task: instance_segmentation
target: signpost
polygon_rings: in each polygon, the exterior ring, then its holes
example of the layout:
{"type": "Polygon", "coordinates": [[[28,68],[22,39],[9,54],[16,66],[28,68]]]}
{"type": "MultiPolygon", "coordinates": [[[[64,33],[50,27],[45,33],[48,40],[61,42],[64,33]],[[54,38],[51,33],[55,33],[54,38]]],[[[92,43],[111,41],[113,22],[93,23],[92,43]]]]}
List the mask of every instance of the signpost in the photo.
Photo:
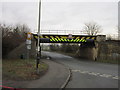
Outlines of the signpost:
{"type": "Polygon", "coordinates": [[[69,34],[68,37],[69,38],[71,39],[72,38],[72,34],[69,34]]]}
{"type": "Polygon", "coordinates": [[[31,43],[32,33],[28,32],[27,35],[26,43],[27,47],[27,59],[29,59],[29,51],[31,48],[31,43]]]}

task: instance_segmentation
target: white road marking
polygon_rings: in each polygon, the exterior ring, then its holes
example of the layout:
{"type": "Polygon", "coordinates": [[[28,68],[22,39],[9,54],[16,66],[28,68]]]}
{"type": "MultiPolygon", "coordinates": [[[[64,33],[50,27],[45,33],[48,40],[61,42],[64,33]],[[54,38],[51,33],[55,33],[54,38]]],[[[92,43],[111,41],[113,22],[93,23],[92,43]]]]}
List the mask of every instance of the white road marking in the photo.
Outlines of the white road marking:
{"type": "Polygon", "coordinates": [[[91,72],[87,74],[98,76],[97,75],[101,74],[99,73],[91,72]]]}
{"type": "Polygon", "coordinates": [[[87,71],[82,71],[79,73],[90,73],[87,71]]]}
{"type": "Polygon", "coordinates": [[[98,76],[109,78],[107,77],[112,77],[112,75],[102,74],[98,76]]]}
{"type": "Polygon", "coordinates": [[[80,70],[71,70],[74,72],[80,72],[80,70]]]}
{"type": "Polygon", "coordinates": [[[114,79],[119,79],[118,76],[113,76],[115,77],[111,77],[114,79]]]}
{"type": "Polygon", "coordinates": [[[96,72],[92,72],[80,70],[72,70],[72,72],[78,72],[83,74],[87,74],[97,76],[108,78],[117,79],[118,80],[119,79],[118,76],[114,76],[107,74],[103,74],[96,72]]]}

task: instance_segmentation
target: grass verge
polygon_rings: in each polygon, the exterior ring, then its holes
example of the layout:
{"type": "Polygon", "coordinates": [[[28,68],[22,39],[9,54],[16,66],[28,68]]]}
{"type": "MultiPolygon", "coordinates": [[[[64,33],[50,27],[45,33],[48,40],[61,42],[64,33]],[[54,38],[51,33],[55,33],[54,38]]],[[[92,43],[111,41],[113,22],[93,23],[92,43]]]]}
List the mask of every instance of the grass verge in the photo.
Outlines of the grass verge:
{"type": "Polygon", "coordinates": [[[36,61],[32,59],[30,60],[25,60],[19,59],[17,60],[3,60],[2,65],[3,66],[2,69],[3,78],[10,80],[33,80],[37,79],[45,73],[48,69],[48,65],[42,62],[41,61],[39,65],[39,69],[40,73],[38,75],[36,72],[36,61]]]}

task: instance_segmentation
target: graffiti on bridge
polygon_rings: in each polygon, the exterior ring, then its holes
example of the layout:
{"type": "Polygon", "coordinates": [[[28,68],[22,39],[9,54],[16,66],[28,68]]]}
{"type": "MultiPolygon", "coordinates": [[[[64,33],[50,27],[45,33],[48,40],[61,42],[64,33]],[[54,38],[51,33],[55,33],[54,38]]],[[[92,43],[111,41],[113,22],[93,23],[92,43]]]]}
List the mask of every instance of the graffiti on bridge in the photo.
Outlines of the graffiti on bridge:
{"type": "MultiPolygon", "coordinates": [[[[72,35],[70,38],[69,35],[41,35],[39,37],[40,39],[40,43],[81,43],[94,42],[96,40],[96,36],[80,35],[72,35]]],[[[38,39],[38,35],[37,34],[33,34],[34,38],[37,40],[38,39]]]]}

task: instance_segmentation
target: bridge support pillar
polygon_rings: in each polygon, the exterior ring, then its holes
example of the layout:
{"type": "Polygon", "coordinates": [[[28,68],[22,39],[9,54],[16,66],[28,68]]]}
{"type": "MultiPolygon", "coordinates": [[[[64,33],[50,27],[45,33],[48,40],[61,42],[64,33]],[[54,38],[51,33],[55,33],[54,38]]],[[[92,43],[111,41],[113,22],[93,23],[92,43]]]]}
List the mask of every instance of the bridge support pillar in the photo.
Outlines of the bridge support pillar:
{"type": "Polygon", "coordinates": [[[81,58],[93,60],[97,60],[97,55],[98,57],[97,53],[98,55],[98,49],[94,43],[94,45],[92,44],[81,44],[80,48],[79,49],[79,55],[81,58]]]}
{"type": "Polygon", "coordinates": [[[106,36],[104,35],[98,35],[95,42],[93,43],[82,43],[80,46],[79,51],[79,55],[78,53],[79,57],[86,59],[88,59],[96,61],[98,56],[99,47],[99,43],[100,43],[106,40],[106,36]]]}

